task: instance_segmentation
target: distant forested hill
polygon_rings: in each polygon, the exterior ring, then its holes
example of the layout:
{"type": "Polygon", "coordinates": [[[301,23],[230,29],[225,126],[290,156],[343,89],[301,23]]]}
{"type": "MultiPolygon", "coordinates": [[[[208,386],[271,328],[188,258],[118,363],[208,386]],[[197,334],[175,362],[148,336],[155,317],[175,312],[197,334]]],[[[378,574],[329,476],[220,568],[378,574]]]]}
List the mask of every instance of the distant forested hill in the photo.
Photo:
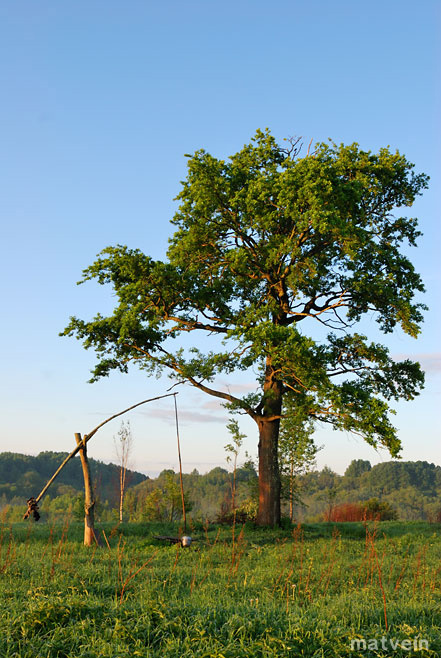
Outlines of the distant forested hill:
{"type": "Polygon", "coordinates": [[[299,506],[298,511],[300,517],[310,519],[323,513],[326,506],[349,502],[362,502],[374,498],[389,503],[397,512],[400,520],[429,520],[438,516],[441,509],[441,467],[425,461],[408,462],[390,461],[371,466],[370,461],[358,459],[351,462],[342,477],[327,467],[319,471],[310,472],[301,477],[298,482],[304,506],[299,506]]]}
{"type": "MultiPolygon", "coordinates": [[[[37,496],[48,480],[54,473],[68,453],[60,452],[41,452],[36,456],[32,456],[8,452],[0,453],[0,503],[22,504],[31,496],[37,496]]],[[[119,484],[119,467],[113,464],[105,464],[99,461],[89,458],[91,472],[98,497],[103,501],[113,501],[117,495],[119,484]]],[[[68,462],[50,488],[48,492],[51,498],[69,493],[73,495],[82,492],[84,488],[83,476],[79,457],[75,457],[68,462]]],[[[128,471],[127,478],[127,486],[131,487],[147,480],[147,476],[134,471],[128,471]]]]}
{"type": "MultiPolygon", "coordinates": [[[[371,466],[370,461],[358,459],[351,462],[344,475],[337,474],[328,467],[307,473],[296,479],[297,503],[295,507],[295,520],[303,522],[323,520],[330,506],[352,503],[361,503],[375,498],[392,506],[401,520],[435,520],[441,518],[441,466],[423,461],[411,462],[391,461],[371,466]]],[[[34,457],[12,453],[0,453],[0,510],[10,506],[8,520],[22,518],[24,501],[32,495],[36,496],[65,457],[66,453],[43,452],[34,457]]],[[[151,479],[140,473],[130,471],[124,506],[124,518],[128,521],[144,521],[178,519],[181,513],[181,500],[178,474],[166,469],[156,478],[151,479]]],[[[202,475],[197,470],[183,475],[184,490],[190,516],[199,520],[223,518],[231,511],[232,473],[223,468],[217,467],[202,475]]],[[[76,505],[77,515],[81,519],[82,509],[83,478],[79,458],[75,458],[68,463],[43,500],[42,511],[46,519],[55,518],[72,503],[76,505]]],[[[118,466],[89,459],[99,502],[97,516],[100,520],[110,519],[116,506],[119,485],[118,466]]],[[[255,510],[257,503],[257,474],[252,462],[248,461],[237,470],[235,502],[238,509],[255,510]]],[[[284,513],[288,513],[287,500],[283,501],[284,513]]]]}

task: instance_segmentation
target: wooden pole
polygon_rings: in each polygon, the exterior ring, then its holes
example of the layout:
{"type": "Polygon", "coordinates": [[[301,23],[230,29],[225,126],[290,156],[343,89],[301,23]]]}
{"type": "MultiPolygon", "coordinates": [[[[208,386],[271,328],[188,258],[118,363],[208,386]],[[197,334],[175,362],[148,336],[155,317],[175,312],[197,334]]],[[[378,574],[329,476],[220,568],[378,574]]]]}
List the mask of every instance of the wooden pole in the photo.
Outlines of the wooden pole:
{"type": "Polygon", "coordinates": [[[289,487],[289,517],[292,524],[293,521],[293,493],[294,467],[294,463],[292,455],[291,456],[290,472],[289,487]]]}
{"type": "Polygon", "coordinates": [[[89,465],[87,457],[87,449],[85,444],[84,444],[80,433],[75,433],[75,437],[77,444],[79,447],[79,454],[83,471],[85,499],[84,504],[85,514],[84,523],[84,545],[91,546],[96,540],[94,525],[94,514],[95,502],[93,493],[93,489],[89,465]]]}

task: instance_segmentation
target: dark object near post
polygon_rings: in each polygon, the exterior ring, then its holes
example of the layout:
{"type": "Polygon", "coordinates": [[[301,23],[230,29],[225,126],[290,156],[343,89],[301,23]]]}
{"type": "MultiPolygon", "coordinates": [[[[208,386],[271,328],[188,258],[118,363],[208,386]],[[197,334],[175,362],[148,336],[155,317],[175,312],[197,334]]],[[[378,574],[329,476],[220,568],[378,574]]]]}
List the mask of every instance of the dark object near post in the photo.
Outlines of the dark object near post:
{"type": "Polygon", "coordinates": [[[180,543],[183,548],[188,547],[190,547],[192,542],[197,540],[185,535],[181,537],[161,536],[155,536],[154,538],[161,541],[167,541],[170,543],[180,543]]]}
{"type": "Polygon", "coordinates": [[[27,519],[32,513],[33,516],[35,521],[38,521],[40,519],[40,515],[38,509],[38,505],[37,501],[34,497],[30,497],[27,501],[28,508],[23,518],[23,520],[27,519]]]}

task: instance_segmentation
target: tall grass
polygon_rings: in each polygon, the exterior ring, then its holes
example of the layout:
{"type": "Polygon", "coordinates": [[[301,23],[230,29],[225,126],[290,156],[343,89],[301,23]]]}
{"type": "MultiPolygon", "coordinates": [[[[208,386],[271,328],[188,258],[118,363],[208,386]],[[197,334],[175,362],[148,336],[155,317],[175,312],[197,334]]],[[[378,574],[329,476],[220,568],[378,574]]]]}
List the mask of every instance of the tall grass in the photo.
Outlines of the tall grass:
{"type": "Polygon", "coordinates": [[[106,541],[104,548],[86,548],[81,545],[83,525],[45,527],[20,525],[0,528],[0,658],[60,658],[145,656],[149,658],[177,657],[220,658],[299,656],[311,657],[388,656],[390,652],[351,651],[351,639],[391,637],[399,639],[427,638],[431,650],[416,654],[399,648],[393,656],[441,655],[441,532],[436,526],[389,523],[381,524],[319,524],[274,532],[243,527],[234,539],[234,564],[231,529],[198,526],[192,531],[198,538],[191,549],[159,544],[153,535],[175,533],[177,529],[122,524],[112,536],[111,527],[103,528],[106,541]]]}

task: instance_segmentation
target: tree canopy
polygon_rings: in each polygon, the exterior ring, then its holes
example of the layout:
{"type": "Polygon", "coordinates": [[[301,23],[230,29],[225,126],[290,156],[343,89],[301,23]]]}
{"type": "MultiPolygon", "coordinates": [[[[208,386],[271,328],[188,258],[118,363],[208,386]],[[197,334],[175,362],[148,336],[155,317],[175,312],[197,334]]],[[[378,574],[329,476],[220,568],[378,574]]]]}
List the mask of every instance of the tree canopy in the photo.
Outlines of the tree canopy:
{"type": "Polygon", "coordinates": [[[371,470],[371,464],[368,460],[356,459],[357,460],[352,460],[346,470],[344,475],[347,477],[358,477],[364,473],[371,470]]]}
{"type": "Polygon", "coordinates": [[[390,419],[390,400],[412,399],[423,384],[423,374],[417,362],[393,360],[384,345],[371,342],[356,327],[365,314],[373,315],[384,334],[398,327],[411,336],[418,336],[424,306],[413,298],[424,289],[420,276],[401,249],[403,244],[415,245],[418,234],[416,219],[402,216],[402,207],[409,207],[427,185],[427,176],[414,173],[414,167],[402,154],[383,148],[376,154],[353,145],[317,144],[313,151],[302,154],[298,141],[290,140],[281,147],[268,131],[258,131],[249,144],[227,160],[217,159],[202,149],[188,158],[188,175],[177,198],[181,204],[172,221],[176,229],[164,261],[154,260],[137,249],[120,245],[106,248],[85,272],[82,281],[96,279],[101,285],[111,284],[118,300],[113,313],[86,321],[73,317],[63,333],[82,339],[85,347],[95,349],[99,358],[92,375],[92,382],[116,369],[126,372],[132,362],[151,373],[169,372],[180,382],[186,382],[250,415],[259,426],[259,522],[273,524],[280,518],[280,481],[277,462],[277,442],[284,395],[288,395],[298,415],[360,434],[369,444],[386,446],[392,455],[397,455],[401,445],[390,419]],[[217,383],[217,376],[252,369],[256,374],[256,393],[236,397],[217,383]],[[210,337],[210,347],[203,351],[198,333],[210,337]]]}

